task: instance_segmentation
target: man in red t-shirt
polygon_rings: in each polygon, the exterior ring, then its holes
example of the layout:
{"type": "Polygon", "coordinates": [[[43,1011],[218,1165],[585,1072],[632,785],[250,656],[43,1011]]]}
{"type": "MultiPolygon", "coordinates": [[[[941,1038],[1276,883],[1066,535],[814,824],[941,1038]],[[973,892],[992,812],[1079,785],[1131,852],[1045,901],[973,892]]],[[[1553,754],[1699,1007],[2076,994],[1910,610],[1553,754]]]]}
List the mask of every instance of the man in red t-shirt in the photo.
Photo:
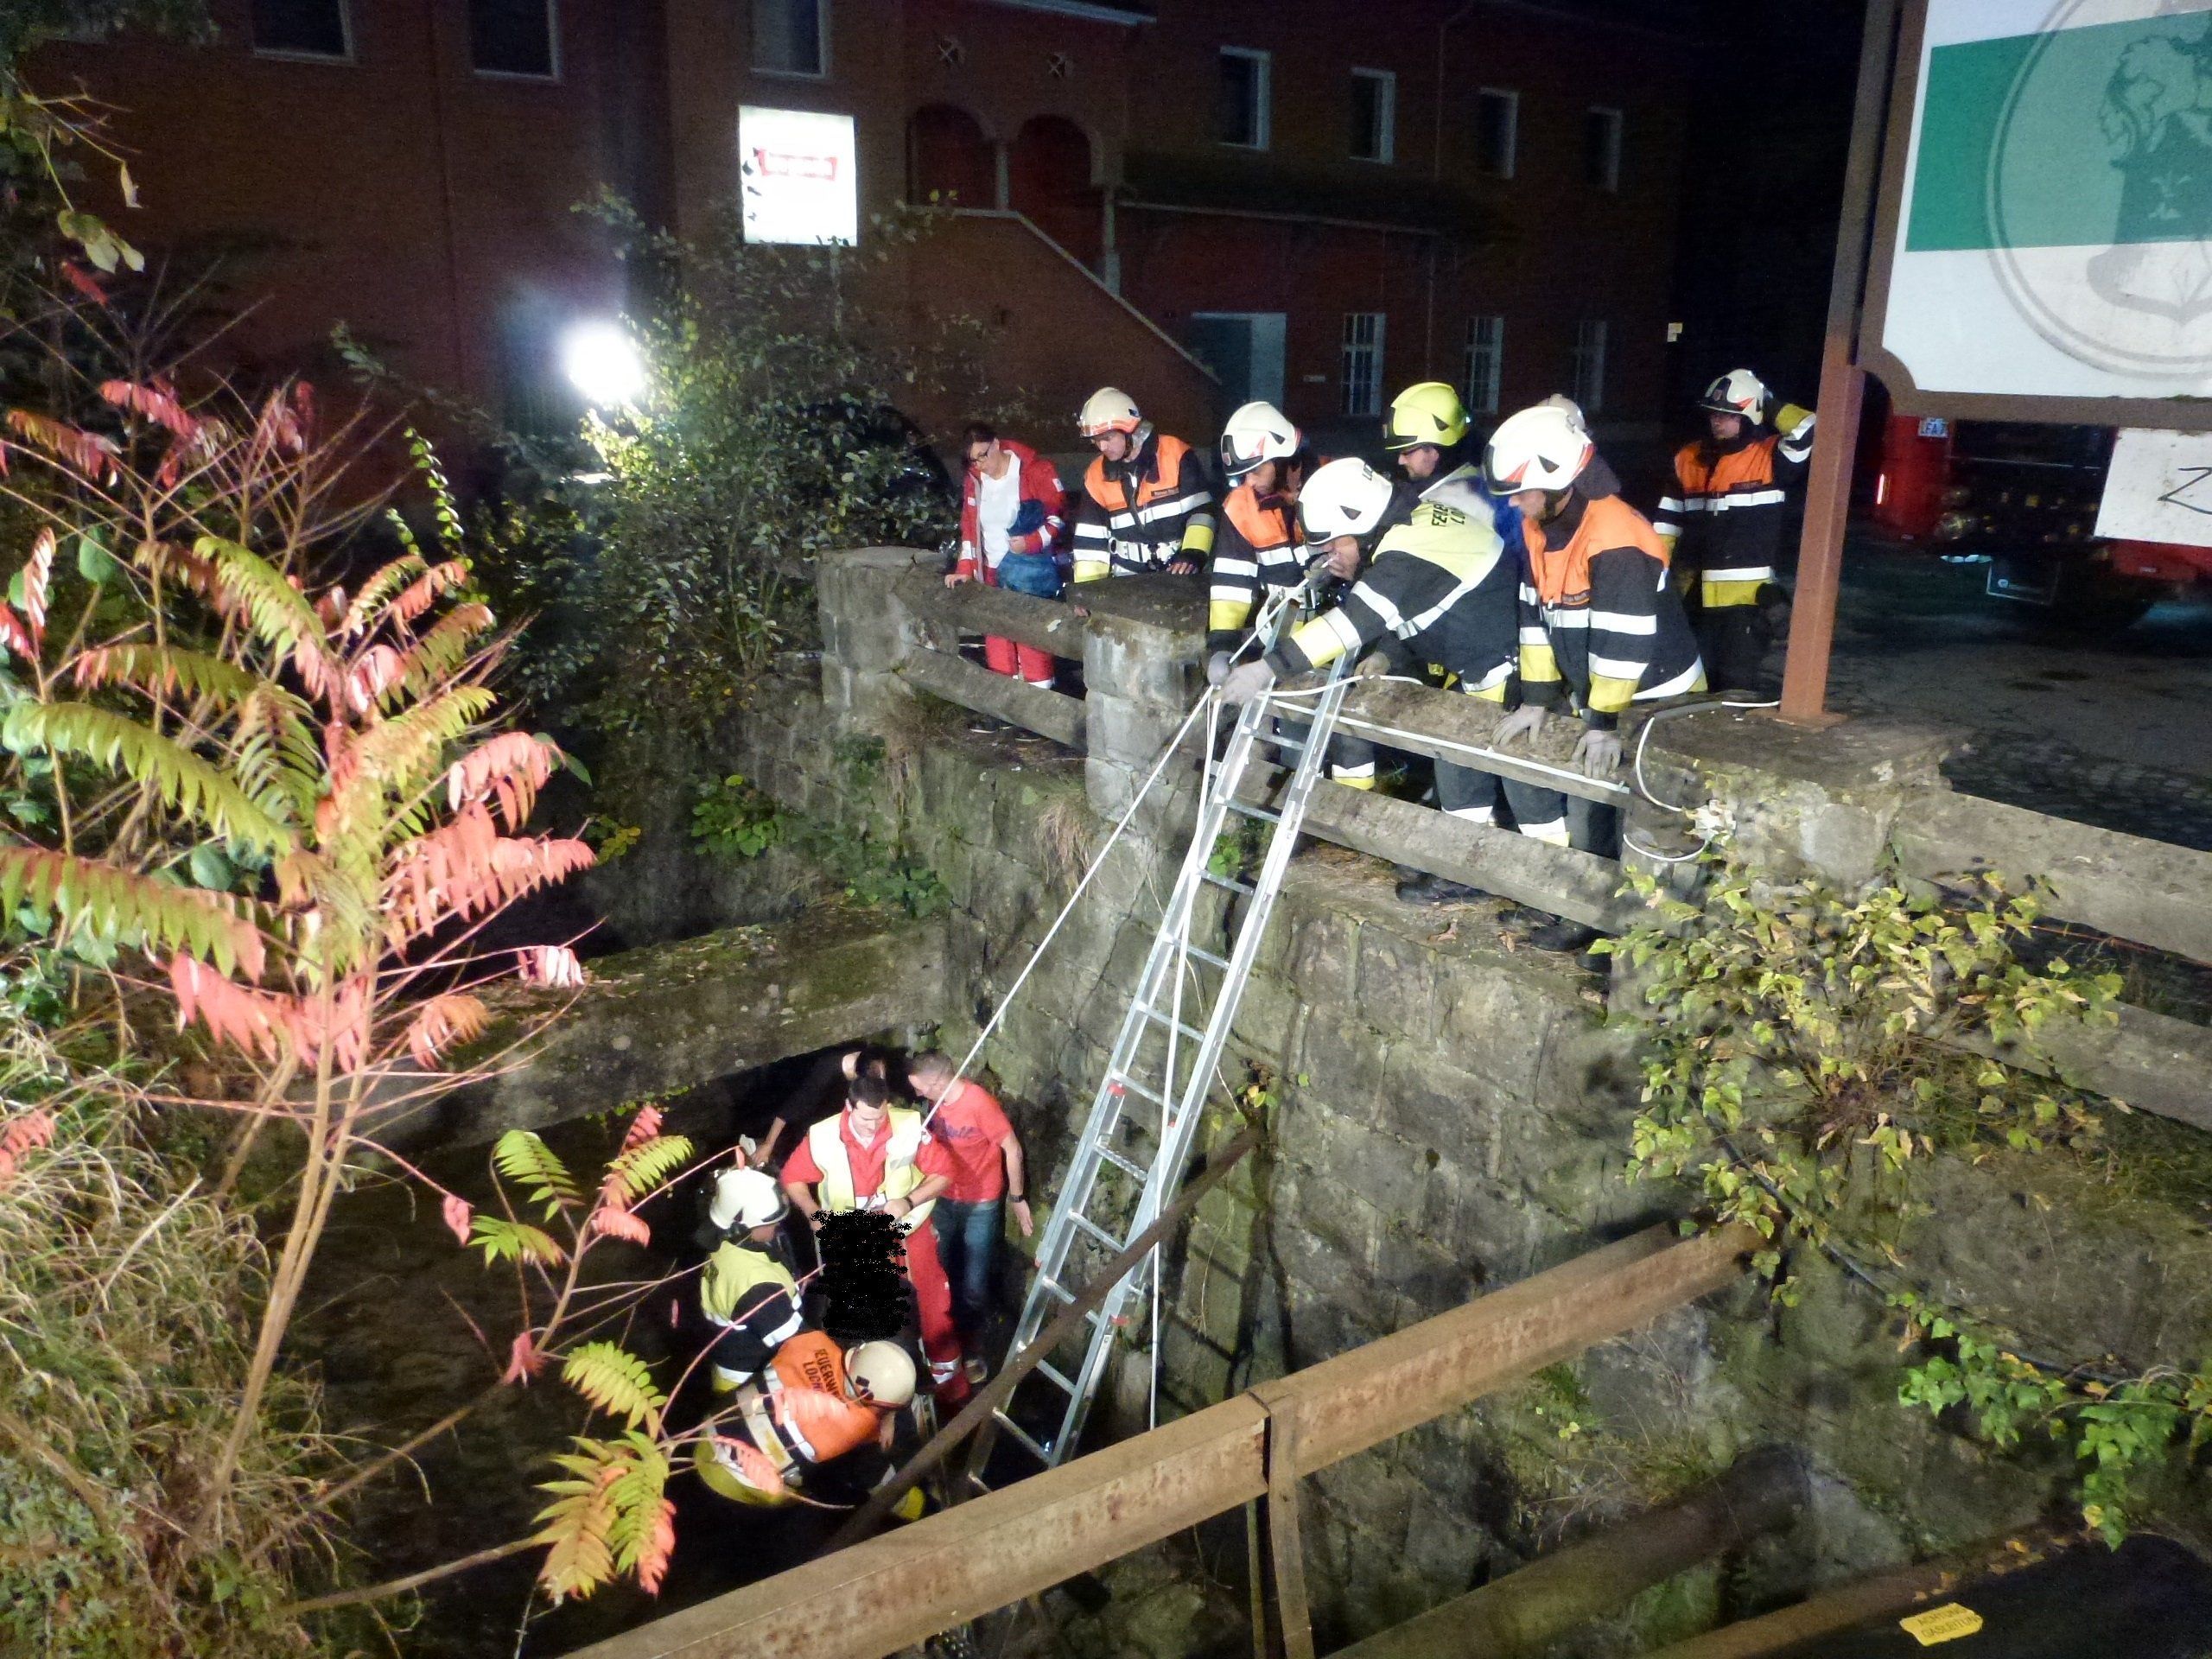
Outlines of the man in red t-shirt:
{"type": "Polygon", "coordinates": [[[965,1352],[968,1381],[980,1384],[988,1375],[982,1340],[990,1304],[992,1274],[1003,1236],[1003,1211],[1009,1203],[1025,1238],[1033,1232],[1021,1144],[996,1099],[976,1083],[958,1081],[955,1069],[945,1055],[931,1050],[917,1055],[908,1066],[910,1080],[919,1099],[933,1108],[928,1126],[949,1154],[955,1171],[932,1214],[939,1252],[950,1284],[954,1317],[965,1352]]]}
{"type": "Polygon", "coordinates": [[[946,1146],[928,1129],[919,1111],[890,1105],[888,1087],[881,1077],[862,1071],[850,1084],[843,1111],[814,1124],[783,1165],[779,1178],[794,1206],[812,1224],[822,1211],[877,1210],[894,1218],[906,1234],[905,1263],[916,1295],[922,1345],[941,1400],[955,1403],[967,1392],[961,1368],[961,1344],[951,1312],[951,1296],[929,1213],[954,1178],[957,1166],[946,1146]]]}

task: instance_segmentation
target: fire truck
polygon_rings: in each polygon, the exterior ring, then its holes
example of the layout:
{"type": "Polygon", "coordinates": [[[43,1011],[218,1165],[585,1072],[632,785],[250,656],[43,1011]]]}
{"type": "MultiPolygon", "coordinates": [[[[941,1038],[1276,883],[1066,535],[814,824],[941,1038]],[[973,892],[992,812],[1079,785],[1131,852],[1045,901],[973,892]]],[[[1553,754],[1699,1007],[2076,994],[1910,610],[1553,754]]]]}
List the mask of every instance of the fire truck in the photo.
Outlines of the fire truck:
{"type": "Polygon", "coordinates": [[[2038,622],[2053,631],[2087,637],[2120,631],[2190,583],[2212,581],[2212,548],[2099,537],[2094,529],[2116,436],[2113,428],[1955,420],[1891,414],[1885,420],[1872,490],[1872,522],[1880,532],[1957,562],[1986,565],[1986,593],[1993,599],[2037,607],[2038,622]]]}

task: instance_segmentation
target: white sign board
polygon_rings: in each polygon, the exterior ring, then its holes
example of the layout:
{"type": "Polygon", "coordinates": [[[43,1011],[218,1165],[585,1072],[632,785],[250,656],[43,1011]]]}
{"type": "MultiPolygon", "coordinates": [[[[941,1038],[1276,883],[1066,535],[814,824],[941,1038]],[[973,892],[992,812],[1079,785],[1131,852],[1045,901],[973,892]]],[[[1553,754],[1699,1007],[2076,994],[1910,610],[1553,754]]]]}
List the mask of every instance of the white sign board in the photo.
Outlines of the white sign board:
{"type": "Polygon", "coordinates": [[[2198,546],[2212,546],[2212,434],[2129,429],[2118,433],[2095,529],[2101,537],[2198,546]]]}
{"type": "Polygon", "coordinates": [[[740,171],[743,233],[747,242],[817,245],[856,243],[858,214],[855,122],[850,115],[742,106],[739,122],[740,171]]]}
{"type": "Polygon", "coordinates": [[[1877,272],[1880,346],[1922,394],[2152,398],[2212,395],[2212,0],[1925,0],[1916,57],[1899,66],[1912,79],[1911,119],[1886,270],[1877,272]]]}

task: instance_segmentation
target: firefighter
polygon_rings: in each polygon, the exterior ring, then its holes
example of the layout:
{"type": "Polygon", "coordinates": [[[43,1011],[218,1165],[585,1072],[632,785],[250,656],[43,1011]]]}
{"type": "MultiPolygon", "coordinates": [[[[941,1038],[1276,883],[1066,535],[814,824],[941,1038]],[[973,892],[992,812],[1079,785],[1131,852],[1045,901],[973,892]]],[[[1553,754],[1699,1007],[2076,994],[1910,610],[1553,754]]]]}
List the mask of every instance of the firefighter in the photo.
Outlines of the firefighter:
{"type": "Polygon", "coordinates": [[[1180,439],[1154,433],[1127,393],[1108,386],[1091,395],[1077,417],[1080,432],[1099,452],[1086,470],[1072,518],[1074,582],[1161,571],[1185,575],[1202,569],[1213,546],[1217,520],[1202,458],[1180,439]]]}
{"type": "Polygon", "coordinates": [[[1499,537],[1510,548],[1517,545],[1517,518],[1510,504],[1494,499],[1486,490],[1478,466],[1464,451],[1471,420],[1456,391],[1446,383],[1432,381],[1410,385],[1394,399],[1383,423],[1383,447],[1393,453],[1407,482],[1395,512],[1402,518],[1421,500],[1443,500],[1473,516],[1488,515],[1499,537]]]}
{"type": "Polygon", "coordinates": [[[870,1447],[887,1453],[893,1442],[896,1414],[914,1398],[918,1376],[912,1357],[894,1342],[870,1340],[845,1350],[824,1332],[810,1330],[784,1343],[760,1379],[738,1389],[731,1414],[696,1442],[693,1457],[705,1484],[723,1497],[753,1505],[790,1503],[789,1492],[760,1484],[759,1468],[748,1472],[741,1446],[760,1453],[783,1487],[800,1490],[821,1484],[820,1470],[870,1447]]]}
{"type": "Polygon", "coordinates": [[[1770,637],[1770,612],[1780,602],[1776,566],[1787,508],[1786,490],[1801,480],[1809,460],[1815,427],[1814,412],[1791,404],[1773,410],[1772,429],[1764,431],[1773,394],[1751,370],[1735,369],[1713,381],[1699,401],[1707,433],[1679,450],[1674,459],[1675,488],[1661,500],[1655,528],[1673,550],[1685,603],[1695,603],[1697,635],[1713,683],[1725,690],[1757,690],[1764,684],[1764,658],[1770,637]]]}
{"type": "MultiPolygon", "coordinates": [[[[1502,702],[1514,667],[1517,565],[1490,521],[1441,500],[1416,502],[1402,523],[1390,524],[1395,493],[1390,481],[1363,461],[1348,457],[1319,467],[1300,493],[1300,515],[1308,556],[1326,556],[1333,575],[1351,586],[1338,605],[1301,625],[1262,660],[1232,669],[1223,683],[1224,696],[1236,702],[1262,693],[1278,678],[1325,667],[1346,652],[1359,652],[1387,638],[1402,645],[1417,661],[1438,664],[1465,694],[1502,702]]],[[[1498,780],[1493,775],[1440,761],[1435,767],[1439,803],[1451,815],[1474,823],[1491,823],[1498,780]]]]}
{"type": "MultiPolygon", "coordinates": [[[[1242,406],[1230,416],[1218,441],[1224,473],[1230,486],[1222,503],[1222,522],[1213,553],[1209,612],[1209,677],[1217,684],[1250,640],[1249,624],[1261,597],[1272,591],[1299,588],[1306,580],[1306,563],[1298,530],[1297,505],[1300,489],[1321,463],[1306,445],[1300,430],[1270,404],[1257,400],[1242,406]]],[[[1328,755],[1329,776],[1335,781],[1362,791],[1374,789],[1376,772],[1374,745],[1340,734],[1332,740],[1328,755]]],[[[1281,734],[1297,741],[1304,734],[1301,722],[1279,721],[1281,734]]]]}
{"type": "MultiPolygon", "coordinates": [[[[1706,679],[1690,626],[1669,575],[1669,550],[1649,522],[1615,493],[1588,494],[1593,444],[1574,413],[1554,404],[1521,410],[1501,424],[1489,439],[1484,467],[1492,493],[1510,496],[1521,512],[1527,563],[1520,590],[1520,706],[1499,723],[1497,747],[1540,733],[1552,709],[1570,709],[1584,725],[1573,760],[1590,776],[1610,776],[1621,759],[1618,718],[1631,704],[1704,690],[1706,679]]],[[[1609,855],[1616,844],[1618,813],[1556,792],[1514,785],[1508,791],[1522,834],[1609,855]]],[[[1514,918],[1531,925],[1530,941],[1548,949],[1581,950],[1595,931],[1538,912],[1514,918]]]]}
{"type": "Polygon", "coordinates": [[[716,1179],[709,1211],[709,1225],[717,1242],[702,1277],[702,1311],[716,1332],[709,1355],[713,1386],[717,1393],[729,1392],[753,1380],[770,1362],[780,1345],[799,1333],[804,1323],[796,1282],[780,1245],[780,1227],[791,1206],[774,1178],[760,1169],[740,1167],[723,1171],[716,1179]]]}

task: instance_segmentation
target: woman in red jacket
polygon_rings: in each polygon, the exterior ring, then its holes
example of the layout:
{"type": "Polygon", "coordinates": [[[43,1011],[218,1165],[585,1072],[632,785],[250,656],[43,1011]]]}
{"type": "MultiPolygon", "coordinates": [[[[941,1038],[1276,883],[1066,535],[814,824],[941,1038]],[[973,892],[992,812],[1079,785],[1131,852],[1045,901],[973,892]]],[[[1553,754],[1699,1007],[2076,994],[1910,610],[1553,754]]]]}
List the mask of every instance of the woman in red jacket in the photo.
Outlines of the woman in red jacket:
{"type": "MultiPolygon", "coordinates": [[[[1063,579],[1056,556],[1065,531],[1065,493],[1052,463],[1024,444],[999,438],[992,428],[977,423],[967,428],[958,561],[944,582],[950,587],[972,579],[1043,598],[1058,598],[1063,579]]],[[[1054,659],[1048,652],[1002,638],[986,636],[985,658],[989,670],[1050,689],[1055,682],[1054,659]]]]}

